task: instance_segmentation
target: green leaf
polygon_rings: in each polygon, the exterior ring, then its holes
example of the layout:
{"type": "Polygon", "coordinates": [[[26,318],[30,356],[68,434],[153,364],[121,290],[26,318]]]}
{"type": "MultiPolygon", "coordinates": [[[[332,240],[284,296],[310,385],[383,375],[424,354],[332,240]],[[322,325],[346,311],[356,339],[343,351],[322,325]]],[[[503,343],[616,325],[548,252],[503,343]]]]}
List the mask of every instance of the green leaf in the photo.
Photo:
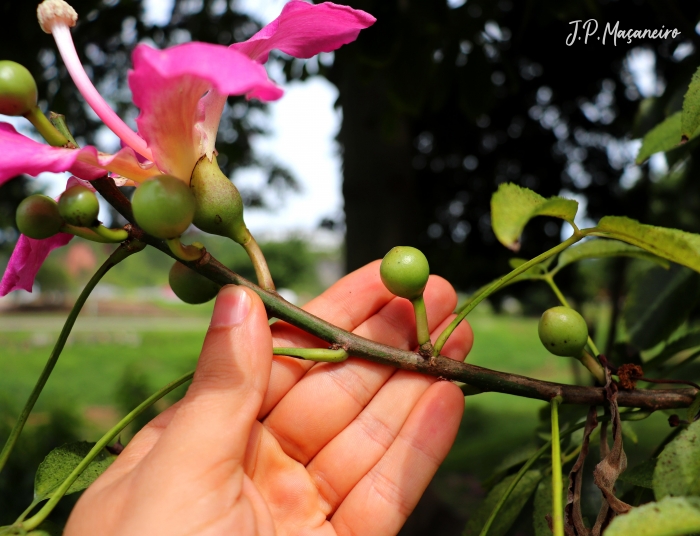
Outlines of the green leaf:
{"type": "Polygon", "coordinates": [[[698,392],[694,400],[687,410],[687,420],[691,422],[695,421],[695,417],[700,410],[700,392],[698,392]]]}
{"type": "Polygon", "coordinates": [[[601,219],[597,228],[607,237],[616,239],[637,246],[658,256],[688,267],[700,273],[700,235],[673,229],[642,224],[635,220],[626,217],[608,216],[601,219]]]}
{"type": "MultiPolygon", "coordinates": [[[[546,515],[552,515],[552,479],[550,474],[539,483],[534,498],[533,524],[535,532],[535,536],[553,536],[546,519],[546,515]]],[[[566,500],[568,481],[567,479],[562,488],[562,505],[566,504],[566,500]]]]}
{"type": "Polygon", "coordinates": [[[686,319],[700,296],[700,275],[688,269],[675,265],[668,270],[658,267],[649,269],[634,281],[627,297],[623,310],[623,316],[630,342],[639,349],[651,348],[669,337],[686,319]]]}
{"type": "MultiPolygon", "coordinates": [[[[526,472],[516,486],[496,517],[488,532],[488,536],[503,536],[510,528],[529,499],[535,491],[538,484],[542,478],[542,473],[538,470],[531,470],[526,472]]],[[[503,480],[490,491],[482,503],[473,513],[466,525],[462,536],[477,536],[499,500],[516,475],[511,475],[503,480]]]]}
{"type": "Polygon", "coordinates": [[[669,496],[700,496],[700,420],[691,424],[666,446],[659,456],[653,477],[653,487],[656,500],[669,496]]]}
{"type": "Polygon", "coordinates": [[[635,161],[638,165],[642,163],[653,154],[670,150],[678,146],[681,142],[681,112],[679,111],[671,115],[648,132],[644,137],[635,161]]]}
{"type": "MultiPolygon", "coordinates": [[[[91,450],[96,443],[80,442],[66,444],[51,451],[41,463],[36,472],[34,487],[34,494],[35,500],[44,500],[49,498],[91,450]]],[[[104,449],[87,467],[71,486],[66,494],[74,493],[85,489],[111,465],[117,457],[104,449]]]]}
{"type": "Polygon", "coordinates": [[[685,142],[689,140],[696,131],[700,125],[700,67],[693,75],[687,91],[685,95],[682,108],[681,135],[685,142]]]}
{"type": "Polygon", "coordinates": [[[633,509],[627,514],[615,517],[605,532],[605,536],[683,536],[700,531],[700,499],[695,497],[668,497],[657,502],[649,503],[633,509]]]}
{"type": "Polygon", "coordinates": [[[622,256],[637,258],[651,261],[667,268],[671,265],[667,261],[640,248],[626,243],[615,240],[596,239],[586,241],[571,247],[565,250],[558,256],[556,269],[558,270],[572,263],[586,259],[622,256]]]}
{"type": "Polygon", "coordinates": [[[517,251],[520,247],[519,240],[523,230],[529,220],[537,216],[550,216],[560,218],[572,223],[577,212],[579,204],[575,201],[558,197],[545,198],[530,190],[511,183],[500,184],[498,189],[493,195],[491,201],[491,214],[493,231],[500,242],[511,250],[517,251]]]}
{"type": "Polygon", "coordinates": [[[653,476],[655,468],[657,464],[658,458],[652,458],[630,469],[628,469],[619,475],[617,479],[630,485],[638,486],[650,489],[653,489],[653,476]]]}
{"type": "Polygon", "coordinates": [[[676,355],[680,352],[700,346],[700,331],[694,331],[685,334],[682,336],[668,343],[655,357],[644,364],[644,370],[653,369],[664,363],[676,355]]]}

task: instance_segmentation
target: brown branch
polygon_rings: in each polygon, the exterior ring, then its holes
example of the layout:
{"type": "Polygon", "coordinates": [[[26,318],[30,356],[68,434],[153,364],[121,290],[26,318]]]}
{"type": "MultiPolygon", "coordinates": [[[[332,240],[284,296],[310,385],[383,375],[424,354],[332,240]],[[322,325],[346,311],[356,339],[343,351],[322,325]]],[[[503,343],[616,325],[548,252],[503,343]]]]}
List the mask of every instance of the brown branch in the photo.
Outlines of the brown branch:
{"type": "MultiPolygon", "coordinates": [[[[378,343],[345,331],[289,303],[274,292],[266,291],[226,267],[208,254],[202,260],[185,264],[213,281],[223,285],[231,283],[248,287],[260,296],[270,315],[296,326],[339,348],[343,348],[351,355],[406,370],[414,371],[450,380],[464,382],[484,391],[491,391],[548,401],[557,396],[561,396],[565,404],[603,405],[606,400],[603,388],[559,384],[492,370],[456,361],[443,356],[427,359],[414,352],[402,350],[378,343]]],[[[618,393],[618,405],[653,410],[687,407],[692,403],[698,390],[692,388],[671,390],[636,390],[618,393]]],[[[134,222],[129,201],[119,190],[111,179],[101,178],[92,182],[98,192],[128,220],[134,222]]],[[[132,235],[174,258],[173,254],[164,242],[144,233],[133,224],[129,229],[132,235]]]]}

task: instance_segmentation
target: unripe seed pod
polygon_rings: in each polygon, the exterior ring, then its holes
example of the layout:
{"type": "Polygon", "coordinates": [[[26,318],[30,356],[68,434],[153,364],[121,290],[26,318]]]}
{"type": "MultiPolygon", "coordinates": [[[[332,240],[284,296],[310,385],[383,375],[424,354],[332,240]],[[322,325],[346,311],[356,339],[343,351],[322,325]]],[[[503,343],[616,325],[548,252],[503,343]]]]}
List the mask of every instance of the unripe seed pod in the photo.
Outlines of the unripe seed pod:
{"type": "Polygon", "coordinates": [[[45,239],[55,235],[60,232],[64,222],[59,213],[57,202],[51,198],[37,193],[24,199],[19,205],[16,214],[16,220],[17,226],[21,233],[33,239],[45,239]]]}
{"type": "Polygon", "coordinates": [[[397,246],[390,250],[383,259],[380,268],[380,275],[383,282],[389,291],[398,296],[411,300],[415,299],[421,296],[428,281],[430,272],[428,262],[424,254],[418,249],[407,246],[397,246]]]}
{"type": "Polygon", "coordinates": [[[81,227],[90,227],[96,222],[99,211],[99,203],[97,198],[93,192],[87,187],[80,185],[76,185],[65,191],[61,196],[58,202],[58,207],[61,217],[69,224],[81,227]]]}
{"type": "Polygon", "coordinates": [[[169,273],[169,283],[174,293],[184,302],[190,304],[201,304],[209,301],[217,295],[221,286],[191,269],[185,265],[179,262],[175,262],[169,273]]]}
{"type": "Polygon", "coordinates": [[[38,92],[35,80],[29,71],[22,65],[12,61],[6,60],[0,61],[0,114],[12,116],[20,116],[24,115],[34,108],[37,104],[38,92]]]}
{"type": "Polygon", "coordinates": [[[182,181],[170,175],[160,175],[144,182],[135,191],[132,198],[132,208],[137,224],[146,232],[158,238],[167,239],[179,237],[191,224],[194,216],[195,206],[195,200],[188,186],[182,181]]]}
{"type": "Polygon", "coordinates": [[[221,172],[215,157],[211,163],[205,155],[195,166],[191,179],[190,186],[196,201],[194,224],[200,229],[209,233],[227,237],[241,244],[246,242],[249,238],[249,233],[243,219],[243,202],[238,190],[226,176],[221,172]]]}
{"type": "Polygon", "coordinates": [[[538,332],[541,342],[549,352],[557,356],[580,357],[588,338],[588,331],[586,323],[582,316],[576,310],[563,306],[558,306],[549,309],[543,313],[538,326],[538,332]]]}

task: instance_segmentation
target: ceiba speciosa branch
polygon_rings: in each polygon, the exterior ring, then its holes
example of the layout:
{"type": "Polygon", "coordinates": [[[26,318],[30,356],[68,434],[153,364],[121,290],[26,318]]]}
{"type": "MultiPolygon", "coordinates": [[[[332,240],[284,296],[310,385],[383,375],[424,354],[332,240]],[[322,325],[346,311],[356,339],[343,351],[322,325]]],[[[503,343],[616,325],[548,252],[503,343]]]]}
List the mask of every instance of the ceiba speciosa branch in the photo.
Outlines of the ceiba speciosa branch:
{"type": "MultiPolygon", "coordinates": [[[[291,304],[276,293],[266,291],[226,267],[207,253],[201,260],[183,263],[220,285],[233,284],[249,287],[259,295],[270,315],[306,331],[329,343],[345,350],[352,356],[392,366],[401,369],[419,372],[449,380],[464,382],[484,392],[497,392],[547,401],[559,395],[567,404],[605,405],[604,388],[560,384],[492,370],[457,361],[441,356],[429,360],[414,352],[398,349],[369,340],[343,330],[291,304]]],[[[693,388],[665,389],[620,391],[618,395],[618,406],[655,410],[689,407],[698,392],[693,388]]],[[[92,181],[98,192],[123,216],[131,223],[130,234],[176,259],[165,242],[146,234],[136,226],[129,201],[116,186],[113,180],[105,177],[92,181]]]]}

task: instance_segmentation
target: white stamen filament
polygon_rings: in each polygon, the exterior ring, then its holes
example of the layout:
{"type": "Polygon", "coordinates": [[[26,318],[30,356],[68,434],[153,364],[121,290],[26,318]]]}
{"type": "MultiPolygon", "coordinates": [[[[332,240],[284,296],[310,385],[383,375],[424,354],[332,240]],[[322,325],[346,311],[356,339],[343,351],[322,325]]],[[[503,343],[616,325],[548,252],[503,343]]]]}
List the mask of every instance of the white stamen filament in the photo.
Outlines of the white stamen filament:
{"type": "Polygon", "coordinates": [[[56,43],[57,47],[69,73],[78,89],[91,107],[105,124],[109,128],[128,146],[148,160],[153,161],[153,155],[142,138],[123,122],[105,101],[91,82],[80,61],[71,36],[69,27],[62,21],[55,21],[50,29],[56,43]]]}

